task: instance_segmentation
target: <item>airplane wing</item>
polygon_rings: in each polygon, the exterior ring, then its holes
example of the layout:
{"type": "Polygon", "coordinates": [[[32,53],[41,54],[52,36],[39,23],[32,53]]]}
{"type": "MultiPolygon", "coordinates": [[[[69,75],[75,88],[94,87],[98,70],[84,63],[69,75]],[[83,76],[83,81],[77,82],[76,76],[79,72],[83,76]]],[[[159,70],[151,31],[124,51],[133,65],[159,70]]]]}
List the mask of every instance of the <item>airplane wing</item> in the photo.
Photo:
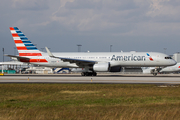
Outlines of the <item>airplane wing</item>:
{"type": "Polygon", "coordinates": [[[54,56],[49,50],[47,47],[45,47],[47,52],[49,56],[55,58],[60,59],[65,62],[76,63],[78,66],[91,65],[95,64],[97,61],[89,60],[76,59],[70,58],[66,58],[54,56]]]}

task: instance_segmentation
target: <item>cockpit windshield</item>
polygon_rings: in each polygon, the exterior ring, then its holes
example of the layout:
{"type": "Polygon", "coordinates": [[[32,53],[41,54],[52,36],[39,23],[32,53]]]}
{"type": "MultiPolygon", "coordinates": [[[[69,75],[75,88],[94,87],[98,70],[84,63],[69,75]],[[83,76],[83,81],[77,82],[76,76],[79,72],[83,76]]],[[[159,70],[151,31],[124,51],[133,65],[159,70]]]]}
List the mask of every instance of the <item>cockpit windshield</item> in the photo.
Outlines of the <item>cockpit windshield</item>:
{"type": "Polygon", "coordinates": [[[165,57],[165,59],[173,59],[170,57],[165,57]]]}

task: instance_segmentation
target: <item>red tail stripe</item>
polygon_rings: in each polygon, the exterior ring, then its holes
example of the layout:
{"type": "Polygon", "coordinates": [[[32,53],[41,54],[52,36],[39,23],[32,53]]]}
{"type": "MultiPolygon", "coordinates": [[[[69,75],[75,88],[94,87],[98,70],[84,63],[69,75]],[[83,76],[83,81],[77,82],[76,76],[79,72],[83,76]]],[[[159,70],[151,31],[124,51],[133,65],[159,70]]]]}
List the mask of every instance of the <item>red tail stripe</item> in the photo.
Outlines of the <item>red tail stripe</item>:
{"type": "Polygon", "coordinates": [[[19,53],[19,56],[42,56],[42,54],[40,53],[19,53]]]}
{"type": "Polygon", "coordinates": [[[17,47],[17,50],[26,50],[28,49],[24,46],[20,47],[17,47]]]}
{"type": "Polygon", "coordinates": [[[20,36],[16,33],[12,33],[12,36],[14,37],[18,37],[20,36]]]}
{"type": "Polygon", "coordinates": [[[15,43],[23,43],[22,40],[14,40],[15,43]]]}
{"type": "Polygon", "coordinates": [[[14,28],[12,27],[10,27],[10,30],[14,30],[14,28]]]}
{"type": "Polygon", "coordinates": [[[49,62],[45,59],[20,59],[21,62],[49,62]]]}

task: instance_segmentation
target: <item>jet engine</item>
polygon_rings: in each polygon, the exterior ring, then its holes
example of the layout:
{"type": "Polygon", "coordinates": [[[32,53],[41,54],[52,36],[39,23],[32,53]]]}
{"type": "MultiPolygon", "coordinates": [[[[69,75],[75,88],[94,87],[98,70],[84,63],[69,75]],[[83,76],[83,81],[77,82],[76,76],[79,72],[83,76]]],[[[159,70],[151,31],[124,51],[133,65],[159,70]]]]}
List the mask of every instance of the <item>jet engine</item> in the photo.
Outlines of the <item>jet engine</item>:
{"type": "Polygon", "coordinates": [[[110,63],[109,62],[107,63],[102,63],[94,64],[93,69],[93,71],[98,72],[109,72],[110,70],[110,63]]]}

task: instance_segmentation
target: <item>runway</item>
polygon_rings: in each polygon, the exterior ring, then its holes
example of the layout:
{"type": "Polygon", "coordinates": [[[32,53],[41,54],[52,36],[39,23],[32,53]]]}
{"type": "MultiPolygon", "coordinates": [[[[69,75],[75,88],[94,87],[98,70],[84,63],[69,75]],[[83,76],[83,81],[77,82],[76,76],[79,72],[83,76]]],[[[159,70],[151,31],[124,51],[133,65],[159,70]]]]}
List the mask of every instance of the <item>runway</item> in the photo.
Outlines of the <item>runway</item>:
{"type": "Polygon", "coordinates": [[[80,83],[91,84],[95,83],[104,84],[134,84],[138,83],[147,84],[180,84],[180,75],[178,74],[172,74],[153,76],[149,74],[147,75],[141,74],[135,75],[137,74],[111,74],[113,75],[107,74],[101,74],[97,76],[85,76],[85,77],[78,75],[68,74],[66,75],[8,75],[0,76],[0,83],[68,83],[70,84],[77,83],[75,84],[80,83]]]}

